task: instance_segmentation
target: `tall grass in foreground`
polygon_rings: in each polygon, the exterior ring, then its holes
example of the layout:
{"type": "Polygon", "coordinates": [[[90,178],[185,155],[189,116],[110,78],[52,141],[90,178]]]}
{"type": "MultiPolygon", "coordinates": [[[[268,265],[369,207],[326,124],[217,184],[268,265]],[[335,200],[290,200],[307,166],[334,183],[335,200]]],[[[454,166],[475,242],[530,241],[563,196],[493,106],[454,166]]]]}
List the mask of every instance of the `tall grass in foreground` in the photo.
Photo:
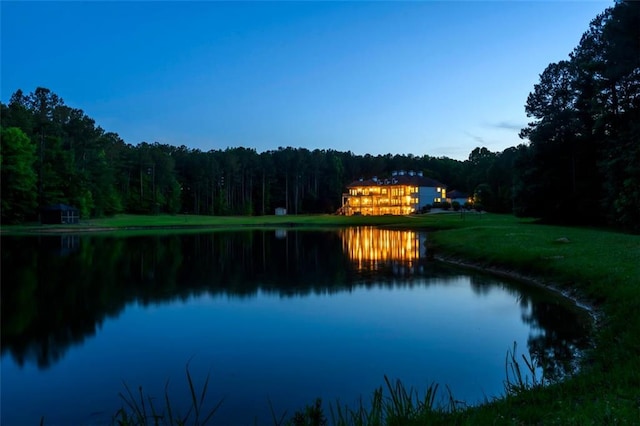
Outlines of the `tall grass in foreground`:
{"type": "MultiPolygon", "coordinates": [[[[400,380],[393,381],[384,375],[385,384],[374,391],[370,403],[366,404],[361,400],[354,409],[337,401],[329,406],[330,422],[319,398],[315,403],[295,412],[289,419],[284,412],[278,419],[272,409],[272,422],[274,426],[324,426],[330,424],[338,426],[394,426],[417,425],[446,422],[446,417],[467,407],[466,402],[456,400],[447,385],[445,398],[439,398],[439,385],[433,382],[422,395],[412,387],[407,388],[400,380]]],[[[152,397],[145,395],[140,386],[136,395],[125,382],[125,393],[119,393],[125,406],[118,410],[113,419],[113,424],[120,426],[136,426],[159,425],[180,426],[186,425],[201,426],[216,423],[214,416],[224,401],[218,401],[211,409],[203,410],[209,379],[208,374],[201,391],[197,393],[187,364],[186,373],[191,401],[191,405],[185,415],[176,414],[172,406],[166,384],[163,405],[160,410],[152,397]]],[[[526,391],[545,386],[548,382],[537,377],[536,372],[538,367],[531,357],[527,358],[524,354],[517,356],[517,348],[515,342],[513,348],[508,350],[505,361],[505,397],[516,396],[526,391]]]]}
{"type": "Polygon", "coordinates": [[[520,355],[526,367],[524,374],[520,365],[516,353],[518,348],[515,341],[512,349],[508,350],[505,361],[506,377],[504,384],[505,388],[505,392],[507,396],[511,395],[515,396],[523,392],[545,386],[548,382],[546,379],[537,377],[536,371],[538,367],[531,357],[527,358],[524,354],[520,355]]]}
{"type": "Polygon", "coordinates": [[[208,374],[201,391],[198,395],[195,389],[188,365],[186,366],[186,375],[189,388],[191,406],[184,415],[174,411],[168,393],[168,381],[165,386],[164,405],[159,412],[153,397],[144,394],[141,385],[136,396],[125,382],[124,386],[127,393],[118,393],[126,406],[119,409],[114,416],[113,423],[121,426],[148,425],[161,426],[159,425],[181,426],[185,425],[202,426],[208,425],[224,400],[218,401],[211,409],[203,410],[207,390],[210,377],[208,374]]]}
{"type": "MultiPolygon", "coordinates": [[[[405,424],[407,420],[417,420],[429,414],[445,410],[440,406],[436,405],[436,396],[438,392],[439,384],[433,383],[429,386],[421,398],[418,391],[411,387],[407,390],[400,380],[393,381],[393,384],[385,374],[384,378],[388,395],[384,395],[382,386],[375,390],[369,407],[365,407],[362,402],[354,409],[344,406],[337,401],[335,405],[330,407],[332,423],[339,426],[346,425],[369,426],[388,425],[400,425],[405,424]]],[[[454,410],[456,405],[449,390],[450,407],[454,410]]]]}
{"type": "MultiPolygon", "coordinates": [[[[437,399],[439,387],[438,383],[432,383],[421,397],[418,391],[411,387],[408,390],[400,380],[393,382],[385,375],[386,395],[382,387],[375,390],[369,407],[365,407],[362,402],[354,409],[342,405],[338,402],[330,408],[332,424],[339,426],[387,426],[420,425],[445,422],[449,415],[464,409],[468,406],[464,401],[456,400],[447,385],[446,394],[437,399]]],[[[505,361],[506,376],[504,384],[505,388],[505,396],[514,396],[525,391],[546,385],[547,381],[538,378],[536,372],[538,367],[533,359],[522,354],[520,359],[517,354],[517,349],[515,341],[513,348],[508,350],[505,361]]],[[[300,422],[293,425],[319,425],[319,423],[300,422]]],[[[485,398],[485,403],[490,401],[485,398]]]]}

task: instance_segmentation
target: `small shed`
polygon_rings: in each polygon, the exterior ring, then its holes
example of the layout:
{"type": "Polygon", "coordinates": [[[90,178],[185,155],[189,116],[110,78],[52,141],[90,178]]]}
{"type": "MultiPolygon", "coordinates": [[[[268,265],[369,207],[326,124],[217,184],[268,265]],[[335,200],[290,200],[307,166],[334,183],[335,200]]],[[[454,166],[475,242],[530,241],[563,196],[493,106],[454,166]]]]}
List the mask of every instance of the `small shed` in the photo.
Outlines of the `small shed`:
{"type": "Polygon", "coordinates": [[[75,224],[79,223],[79,211],[77,208],[64,204],[53,204],[55,205],[50,205],[43,208],[41,222],[44,224],[75,224]]]}
{"type": "Polygon", "coordinates": [[[283,207],[279,207],[275,209],[275,215],[279,216],[283,215],[287,215],[287,209],[283,207]]]}

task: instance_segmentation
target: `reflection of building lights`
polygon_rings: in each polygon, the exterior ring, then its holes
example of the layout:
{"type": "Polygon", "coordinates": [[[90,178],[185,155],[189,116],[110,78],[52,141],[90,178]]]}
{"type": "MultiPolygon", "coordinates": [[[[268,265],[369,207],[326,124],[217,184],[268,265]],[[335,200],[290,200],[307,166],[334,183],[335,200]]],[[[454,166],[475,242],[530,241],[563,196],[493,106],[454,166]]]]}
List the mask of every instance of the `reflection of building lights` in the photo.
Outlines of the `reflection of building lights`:
{"type": "Polygon", "coordinates": [[[358,269],[362,269],[366,263],[377,265],[378,262],[395,261],[399,261],[411,267],[413,262],[419,258],[421,253],[420,246],[419,234],[413,231],[386,230],[369,227],[370,228],[349,228],[342,231],[341,235],[343,242],[343,248],[351,260],[358,263],[358,269]]]}

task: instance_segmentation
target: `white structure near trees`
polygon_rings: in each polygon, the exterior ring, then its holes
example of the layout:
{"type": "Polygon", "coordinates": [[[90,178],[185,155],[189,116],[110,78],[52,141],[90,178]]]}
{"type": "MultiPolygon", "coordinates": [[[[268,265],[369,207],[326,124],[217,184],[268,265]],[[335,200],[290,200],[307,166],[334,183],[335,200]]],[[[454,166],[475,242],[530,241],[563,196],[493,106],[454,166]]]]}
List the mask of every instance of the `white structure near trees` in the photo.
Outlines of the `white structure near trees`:
{"type": "Polygon", "coordinates": [[[446,189],[445,185],[433,179],[423,176],[422,172],[402,171],[393,171],[389,178],[380,179],[376,177],[366,180],[360,179],[348,185],[348,193],[343,194],[341,213],[347,215],[399,215],[419,212],[424,206],[446,201],[446,189]]]}

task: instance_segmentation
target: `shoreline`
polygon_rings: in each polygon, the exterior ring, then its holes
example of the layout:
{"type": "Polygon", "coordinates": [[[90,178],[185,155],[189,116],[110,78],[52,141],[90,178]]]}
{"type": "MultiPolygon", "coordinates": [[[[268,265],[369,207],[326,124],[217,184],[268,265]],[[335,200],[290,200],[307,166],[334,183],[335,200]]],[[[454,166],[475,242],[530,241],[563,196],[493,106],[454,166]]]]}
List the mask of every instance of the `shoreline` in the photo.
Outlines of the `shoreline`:
{"type": "Polygon", "coordinates": [[[514,280],[530,285],[548,290],[571,302],[575,306],[589,315],[594,332],[599,331],[604,315],[603,310],[592,303],[585,297],[574,290],[565,289],[558,285],[547,281],[538,276],[521,274],[519,272],[502,267],[490,266],[477,261],[470,261],[458,256],[434,255],[434,259],[440,261],[457,266],[514,280]]]}

